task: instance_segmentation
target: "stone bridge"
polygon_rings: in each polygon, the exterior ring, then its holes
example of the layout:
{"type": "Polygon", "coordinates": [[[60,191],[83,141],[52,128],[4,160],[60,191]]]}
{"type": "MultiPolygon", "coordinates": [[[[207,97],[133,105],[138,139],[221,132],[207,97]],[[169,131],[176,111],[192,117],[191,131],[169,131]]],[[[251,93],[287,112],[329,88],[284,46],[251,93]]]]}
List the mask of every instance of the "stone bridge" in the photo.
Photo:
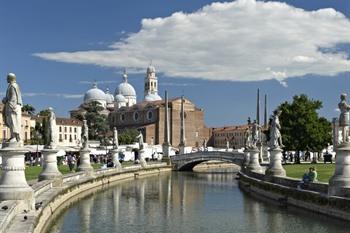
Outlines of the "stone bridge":
{"type": "Polygon", "coordinates": [[[183,171],[192,171],[193,167],[197,166],[196,165],[206,161],[215,160],[227,162],[236,164],[240,166],[242,165],[244,157],[244,154],[239,152],[232,152],[212,151],[201,151],[197,152],[185,154],[172,156],[171,160],[174,170],[183,171]]]}

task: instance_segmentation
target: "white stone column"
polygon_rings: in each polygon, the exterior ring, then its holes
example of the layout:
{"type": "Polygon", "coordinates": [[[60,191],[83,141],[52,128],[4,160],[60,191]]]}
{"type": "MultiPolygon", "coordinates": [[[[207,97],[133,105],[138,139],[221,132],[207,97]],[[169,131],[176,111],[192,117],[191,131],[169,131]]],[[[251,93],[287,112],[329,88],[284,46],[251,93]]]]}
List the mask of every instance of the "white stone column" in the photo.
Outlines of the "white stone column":
{"type": "Polygon", "coordinates": [[[180,118],[181,122],[180,127],[180,139],[179,150],[179,154],[185,154],[186,141],[185,136],[185,118],[184,101],[184,96],[182,96],[181,99],[181,107],[180,118]]]}
{"type": "Polygon", "coordinates": [[[245,149],[244,152],[244,157],[243,166],[244,168],[248,167],[250,160],[250,154],[249,150],[245,149]]]}
{"type": "Polygon", "coordinates": [[[119,171],[120,170],[122,170],[122,166],[119,160],[119,151],[118,149],[115,149],[111,150],[111,152],[113,157],[113,161],[114,167],[115,168],[119,171]]]}
{"type": "Polygon", "coordinates": [[[147,166],[147,161],[146,163],[144,156],[145,152],[143,149],[139,151],[140,163],[143,168],[146,168],[147,166]]]}
{"type": "Polygon", "coordinates": [[[286,176],[286,172],[282,165],[282,149],[278,148],[277,148],[270,150],[270,162],[268,168],[265,172],[266,175],[273,176],[286,176]]]}
{"type": "Polygon", "coordinates": [[[171,162],[170,157],[170,143],[169,136],[170,138],[169,130],[170,126],[169,125],[169,114],[168,99],[168,95],[166,90],[165,92],[165,109],[164,132],[164,141],[162,145],[163,156],[162,159],[165,163],[166,162],[169,166],[171,162]]]}
{"type": "Polygon", "coordinates": [[[44,149],[42,151],[44,159],[43,165],[43,169],[39,176],[39,181],[46,180],[58,180],[62,178],[62,174],[59,172],[57,164],[57,152],[60,150],[50,149],[44,149]]]}
{"type": "Polygon", "coordinates": [[[350,145],[348,142],[347,144],[343,144],[339,145],[336,149],[335,148],[336,154],[335,173],[334,174],[331,178],[329,182],[329,195],[346,196],[350,195],[350,145]]]}
{"type": "Polygon", "coordinates": [[[24,155],[27,151],[20,148],[5,148],[0,150],[0,152],[2,155],[2,174],[0,180],[0,201],[9,200],[21,200],[25,201],[29,208],[33,208],[34,202],[34,192],[32,188],[28,184],[25,177],[25,164],[24,155]]]}
{"type": "Polygon", "coordinates": [[[263,171],[262,167],[260,166],[259,159],[259,150],[256,148],[252,148],[254,149],[249,149],[248,151],[250,155],[250,159],[249,163],[247,167],[247,170],[258,173],[262,173],[263,171]]]}
{"type": "Polygon", "coordinates": [[[77,169],[77,171],[92,172],[93,172],[93,167],[91,166],[90,159],[90,150],[88,148],[84,148],[80,150],[80,163],[77,169]]]}

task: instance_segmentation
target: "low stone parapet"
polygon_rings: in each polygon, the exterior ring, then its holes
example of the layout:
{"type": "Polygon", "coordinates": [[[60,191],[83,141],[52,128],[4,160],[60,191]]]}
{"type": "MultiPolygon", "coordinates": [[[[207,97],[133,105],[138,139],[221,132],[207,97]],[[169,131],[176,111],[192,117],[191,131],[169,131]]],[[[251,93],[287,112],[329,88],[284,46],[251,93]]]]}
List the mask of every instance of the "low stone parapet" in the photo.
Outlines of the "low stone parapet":
{"type": "Polygon", "coordinates": [[[301,189],[297,188],[297,184],[301,181],[296,179],[281,177],[276,177],[272,180],[266,180],[265,177],[260,174],[247,173],[239,172],[239,185],[242,190],[258,198],[263,198],[275,200],[282,205],[291,205],[300,208],[327,215],[333,217],[345,220],[350,220],[350,199],[348,198],[327,195],[328,185],[324,183],[310,183],[308,189],[301,189]]]}
{"type": "Polygon", "coordinates": [[[23,212],[24,208],[21,205],[19,201],[8,201],[0,203],[0,208],[5,205],[7,206],[7,211],[0,209],[0,233],[25,232],[44,232],[49,226],[49,222],[53,219],[66,207],[75,201],[79,201],[84,196],[96,191],[97,189],[101,189],[120,181],[130,179],[135,179],[139,177],[157,174],[166,171],[171,171],[171,167],[166,165],[166,163],[148,165],[145,169],[138,165],[127,168],[122,171],[113,168],[96,170],[93,176],[87,174],[83,172],[74,173],[63,176],[63,182],[61,186],[55,186],[52,181],[43,181],[32,184],[32,188],[34,189],[36,204],[34,210],[27,211],[23,212]],[[23,221],[23,216],[26,216],[27,220],[23,221]]]}

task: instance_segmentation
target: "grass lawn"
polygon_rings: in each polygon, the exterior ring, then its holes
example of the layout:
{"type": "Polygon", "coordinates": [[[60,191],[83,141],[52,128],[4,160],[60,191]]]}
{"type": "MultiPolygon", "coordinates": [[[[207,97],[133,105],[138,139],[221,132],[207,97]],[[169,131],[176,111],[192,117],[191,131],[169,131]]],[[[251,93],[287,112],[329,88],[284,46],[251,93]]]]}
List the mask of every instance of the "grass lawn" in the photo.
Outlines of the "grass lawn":
{"type": "MultiPolygon", "coordinates": [[[[42,170],[42,167],[40,166],[27,166],[25,170],[25,176],[27,180],[33,180],[37,179],[42,170]]],[[[59,171],[64,175],[65,174],[71,173],[70,172],[68,165],[60,165],[59,167],[59,171]]],[[[99,169],[101,166],[101,164],[97,164],[93,163],[91,164],[94,169],[99,169]]],[[[0,169],[0,176],[1,174],[2,173],[0,169]]]]}
{"type": "Polygon", "coordinates": [[[282,166],[285,168],[288,177],[297,178],[297,179],[301,179],[303,175],[308,169],[310,167],[315,167],[318,175],[318,181],[324,182],[328,183],[331,176],[333,176],[335,168],[335,164],[324,164],[318,163],[320,164],[290,164],[282,166]]]}

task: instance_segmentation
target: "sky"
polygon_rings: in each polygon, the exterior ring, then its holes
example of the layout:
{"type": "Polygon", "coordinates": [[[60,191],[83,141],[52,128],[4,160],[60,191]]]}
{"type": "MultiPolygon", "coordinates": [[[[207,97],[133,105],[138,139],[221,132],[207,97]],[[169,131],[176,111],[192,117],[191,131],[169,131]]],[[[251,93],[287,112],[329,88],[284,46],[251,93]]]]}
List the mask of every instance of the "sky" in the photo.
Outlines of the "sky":
{"type": "Polygon", "coordinates": [[[244,0],[231,1],[189,0],[132,0],[72,1],[66,0],[54,1],[38,0],[26,1],[14,0],[10,1],[0,0],[0,93],[3,97],[6,90],[6,75],[10,72],[15,73],[23,94],[24,103],[33,105],[38,111],[50,107],[54,108],[58,116],[67,117],[69,110],[76,108],[83,100],[83,95],[96,80],[102,90],[108,88],[113,92],[122,80],[121,74],[125,67],[129,75],[129,82],[136,89],[138,101],[142,101],[145,72],[150,63],[156,68],[159,85],[159,93],[162,97],[167,89],[171,98],[183,95],[205,111],[205,122],[210,127],[245,124],[247,117],[256,118],[256,92],[259,87],[261,95],[268,94],[268,109],[270,114],[281,102],[292,100],[293,95],[304,94],[323,102],[323,107],[318,113],[330,120],[338,116],[337,105],[341,93],[350,93],[350,0],[312,0],[266,1],[244,0]]]}

